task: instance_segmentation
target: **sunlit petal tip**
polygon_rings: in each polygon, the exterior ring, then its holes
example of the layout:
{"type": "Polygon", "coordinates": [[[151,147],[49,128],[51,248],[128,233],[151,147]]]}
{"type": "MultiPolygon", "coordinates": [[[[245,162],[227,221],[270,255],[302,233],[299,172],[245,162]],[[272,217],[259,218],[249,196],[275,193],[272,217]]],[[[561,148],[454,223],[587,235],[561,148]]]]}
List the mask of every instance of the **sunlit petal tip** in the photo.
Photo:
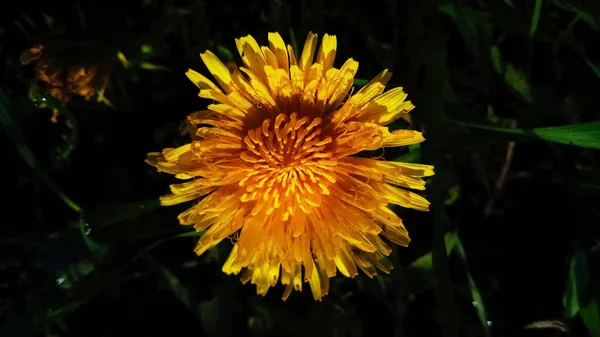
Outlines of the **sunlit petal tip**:
{"type": "Polygon", "coordinates": [[[401,219],[386,206],[392,204],[421,211],[429,210],[429,202],[413,190],[425,190],[424,178],[433,174],[433,166],[394,162],[354,156],[369,151],[420,143],[425,139],[421,132],[413,130],[389,130],[386,126],[406,116],[414,107],[401,87],[384,91],[392,73],[385,69],[359,90],[351,90],[359,63],[350,57],[336,69],[337,36],[324,34],[320,44],[317,35],[309,32],[296,60],[292,47],[286,44],[278,32],[268,32],[268,46],[260,45],[250,34],[235,40],[243,65],[229,68],[209,50],[200,55],[215,82],[191,69],[185,74],[200,90],[199,96],[213,101],[207,110],[191,114],[188,120],[192,142],[180,147],[148,154],[146,162],[161,171],[190,181],[171,185],[171,194],[161,197],[161,204],[166,206],[196,200],[198,204],[178,217],[180,223],[193,226],[198,231],[205,231],[194,251],[200,255],[223,240],[233,238],[235,245],[221,270],[227,274],[239,274],[241,282],[255,284],[257,294],[264,295],[279,282],[284,286],[281,300],[286,301],[293,290],[302,291],[303,281],[308,283],[314,300],[319,301],[330,292],[329,279],[339,274],[352,279],[361,271],[370,278],[379,270],[388,273],[394,268],[388,258],[392,250],[388,242],[407,247],[410,239],[401,219]]]}

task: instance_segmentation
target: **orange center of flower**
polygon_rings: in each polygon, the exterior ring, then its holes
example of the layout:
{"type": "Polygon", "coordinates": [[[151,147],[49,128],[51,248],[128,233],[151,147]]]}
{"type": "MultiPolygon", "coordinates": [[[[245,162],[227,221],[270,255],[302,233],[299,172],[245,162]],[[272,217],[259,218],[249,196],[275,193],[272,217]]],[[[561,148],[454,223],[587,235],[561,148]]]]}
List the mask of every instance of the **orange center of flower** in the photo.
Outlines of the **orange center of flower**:
{"type": "Polygon", "coordinates": [[[244,138],[246,149],[241,155],[241,159],[252,165],[247,177],[238,184],[246,187],[246,192],[242,197],[243,203],[254,200],[265,201],[258,204],[253,211],[253,215],[264,209],[268,215],[283,206],[282,220],[286,221],[293,213],[296,205],[306,213],[310,212],[308,207],[318,207],[321,203],[321,196],[330,194],[328,185],[336,181],[331,171],[337,163],[331,150],[332,142],[332,137],[324,135],[321,118],[299,117],[295,112],[290,115],[280,114],[274,119],[265,119],[260,127],[249,130],[244,138]],[[287,205],[282,205],[283,197],[286,201],[291,200],[287,205]]]}

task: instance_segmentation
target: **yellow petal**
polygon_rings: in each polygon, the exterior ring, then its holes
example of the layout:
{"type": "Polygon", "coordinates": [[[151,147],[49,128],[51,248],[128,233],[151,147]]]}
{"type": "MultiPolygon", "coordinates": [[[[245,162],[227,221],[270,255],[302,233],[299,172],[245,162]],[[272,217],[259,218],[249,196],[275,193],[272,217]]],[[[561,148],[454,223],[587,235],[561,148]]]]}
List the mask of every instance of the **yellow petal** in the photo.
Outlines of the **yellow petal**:
{"type": "Polygon", "coordinates": [[[235,40],[238,51],[242,58],[243,64],[253,72],[259,78],[265,83],[267,82],[266,77],[264,71],[264,67],[267,63],[265,57],[262,52],[257,42],[250,34],[246,36],[235,40]]]}
{"type": "Polygon", "coordinates": [[[337,39],[335,35],[331,35],[325,34],[323,37],[319,51],[317,59],[317,63],[320,63],[325,71],[329,69],[333,64],[335,59],[337,47],[337,39]]]}
{"type": "Polygon", "coordinates": [[[283,69],[287,72],[289,71],[289,63],[286,45],[285,44],[279,33],[274,33],[270,32],[268,35],[268,38],[270,49],[276,58],[278,66],[283,69]]]}
{"type": "Polygon", "coordinates": [[[215,78],[221,87],[226,91],[230,90],[231,78],[230,73],[227,67],[219,60],[217,56],[208,50],[200,54],[202,60],[210,72],[215,78]]]}
{"type": "Polygon", "coordinates": [[[275,55],[274,54],[268,47],[262,46],[261,48],[261,52],[262,50],[264,57],[265,55],[266,64],[269,65],[274,68],[278,68],[278,61],[275,55]]]}
{"type": "Polygon", "coordinates": [[[299,67],[302,71],[302,72],[306,74],[313,62],[315,52],[317,44],[318,35],[311,32],[309,32],[301,55],[299,63],[299,67]]]}
{"type": "Polygon", "coordinates": [[[362,113],[358,118],[358,120],[378,123],[381,125],[388,125],[412,110],[415,106],[409,101],[404,101],[407,95],[400,86],[390,90],[379,96],[370,102],[362,109],[362,113]]]}
{"type": "Polygon", "coordinates": [[[187,70],[186,75],[191,82],[195,84],[198,88],[203,89],[210,89],[221,92],[221,91],[216,85],[203,75],[191,69],[187,70]]]}
{"type": "Polygon", "coordinates": [[[411,130],[395,130],[390,133],[385,131],[383,134],[383,147],[394,147],[403,146],[420,143],[425,140],[422,133],[417,131],[411,130]]]}

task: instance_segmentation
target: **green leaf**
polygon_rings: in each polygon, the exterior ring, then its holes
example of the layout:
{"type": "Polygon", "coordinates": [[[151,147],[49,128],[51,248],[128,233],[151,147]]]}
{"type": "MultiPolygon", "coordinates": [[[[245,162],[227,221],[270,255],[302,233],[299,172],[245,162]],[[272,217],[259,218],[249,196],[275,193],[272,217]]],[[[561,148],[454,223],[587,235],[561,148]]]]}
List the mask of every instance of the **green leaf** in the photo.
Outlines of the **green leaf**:
{"type": "Polygon", "coordinates": [[[151,54],[153,51],[153,49],[152,45],[146,44],[145,44],[141,46],[141,50],[143,54],[151,54]]]}
{"type": "Polygon", "coordinates": [[[588,304],[580,308],[580,314],[584,323],[584,324],[592,337],[600,337],[600,312],[596,300],[591,300],[588,304]]]}
{"type": "Polygon", "coordinates": [[[531,88],[525,75],[523,72],[512,64],[504,61],[502,54],[498,46],[492,46],[490,52],[492,64],[495,70],[513,90],[519,94],[522,99],[528,103],[533,103],[531,88]]]}
{"type": "Polygon", "coordinates": [[[161,275],[169,289],[178,300],[190,311],[199,318],[201,318],[200,306],[195,301],[190,290],[180,282],[178,278],[167,268],[161,263],[149,254],[142,254],[144,259],[150,267],[161,275]]]}
{"type": "Polygon", "coordinates": [[[590,6],[590,7],[597,3],[593,2],[588,3],[584,2],[579,2],[576,6],[570,3],[570,1],[560,0],[554,0],[553,2],[559,7],[565,10],[573,13],[579,18],[586,23],[593,29],[600,34],[600,18],[596,13],[595,17],[593,13],[599,9],[583,8],[584,5],[590,6]]]}
{"type": "Polygon", "coordinates": [[[290,28],[289,30],[290,40],[290,45],[291,45],[294,52],[295,59],[297,60],[301,59],[299,57],[300,48],[299,50],[298,45],[296,37],[293,29],[290,28]]]}
{"type": "MultiPolygon", "coordinates": [[[[483,298],[468,268],[466,254],[458,233],[452,230],[445,235],[444,240],[447,255],[456,252],[465,270],[473,303],[477,311],[481,325],[487,337],[491,335],[489,329],[491,322],[487,319],[488,315],[485,309],[483,298]]],[[[427,253],[410,264],[408,271],[408,277],[409,291],[413,294],[417,294],[425,290],[431,286],[434,277],[433,270],[433,266],[432,253],[427,253]]]]}
{"type": "Polygon", "coordinates": [[[563,312],[565,317],[570,318],[574,317],[580,311],[580,298],[586,297],[586,293],[589,282],[589,273],[587,257],[584,251],[578,245],[575,246],[569,269],[569,275],[563,299],[563,312]]]}
{"type": "Polygon", "coordinates": [[[433,281],[436,304],[434,314],[444,335],[448,337],[455,337],[459,335],[458,314],[458,308],[454,294],[454,285],[451,279],[446,251],[445,237],[451,228],[451,223],[448,218],[443,205],[443,196],[446,189],[445,184],[449,170],[444,159],[444,155],[439,150],[445,142],[446,129],[444,123],[446,118],[445,111],[447,102],[440,99],[430,99],[434,97],[443,97],[444,87],[448,77],[447,43],[448,39],[441,26],[437,24],[431,27],[431,44],[436,47],[429,51],[425,68],[425,74],[424,89],[421,94],[422,102],[423,123],[428,130],[428,140],[427,157],[435,167],[437,171],[428,190],[430,194],[431,208],[434,220],[434,231],[432,249],[433,281]]]}
{"type": "Polygon", "coordinates": [[[532,129],[506,128],[456,121],[452,121],[453,123],[469,127],[485,130],[494,131],[535,138],[555,143],[578,146],[587,148],[600,149],[600,121],[568,125],[557,127],[536,128],[532,129]]]}
{"type": "MultiPolygon", "coordinates": [[[[0,327],[0,336],[13,337],[32,337],[42,335],[44,331],[48,332],[53,325],[58,324],[69,315],[98,294],[108,286],[113,285],[129,267],[131,262],[131,256],[126,253],[121,255],[118,260],[112,260],[102,268],[95,268],[83,253],[77,251],[78,247],[73,247],[73,242],[68,238],[63,245],[67,250],[76,249],[74,257],[78,260],[70,266],[56,271],[56,273],[48,273],[49,277],[36,280],[37,287],[28,290],[27,299],[15,304],[3,318],[0,327]]],[[[78,233],[74,233],[76,238],[78,233]]]]}
{"type": "MultiPolygon", "coordinates": [[[[413,294],[418,294],[432,286],[433,276],[433,266],[432,253],[430,252],[418,258],[410,264],[407,275],[409,291],[413,294]]],[[[453,251],[457,238],[456,232],[448,232],[445,236],[445,241],[446,252],[448,255],[453,251]]]]}
{"type": "Polygon", "coordinates": [[[53,17],[45,13],[42,13],[42,15],[47,26],[51,31],[53,27],[53,25],[55,21],[53,17]]]}
{"type": "Polygon", "coordinates": [[[26,310],[16,317],[9,320],[5,319],[3,323],[0,327],[0,335],[8,337],[30,337],[39,336],[44,330],[68,316],[92,298],[98,293],[96,289],[78,289],[72,291],[69,297],[49,303],[45,303],[41,306],[31,309],[26,310]]]}
{"type": "Polygon", "coordinates": [[[413,145],[409,146],[409,152],[393,159],[393,161],[399,162],[412,163],[419,163],[421,160],[421,153],[420,144],[413,144],[417,146],[412,147],[414,146],[413,145]]]}
{"type": "Polygon", "coordinates": [[[102,256],[107,253],[109,248],[107,246],[98,244],[93,240],[89,237],[90,230],[89,226],[81,216],[79,222],[79,229],[84,242],[90,252],[97,254],[98,256],[102,256]]]}
{"type": "Polygon", "coordinates": [[[544,140],[564,144],[574,145],[589,148],[600,149],[600,121],[593,122],[568,125],[560,127],[537,128],[532,130],[536,136],[544,140]]]}
{"type": "Polygon", "coordinates": [[[103,205],[91,212],[84,214],[83,219],[94,229],[112,225],[136,218],[155,210],[160,207],[160,201],[158,197],[154,197],[144,201],[139,202],[121,203],[112,203],[103,205]]]}
{"type": "Polygon", "coordinates": [[[448,194],[444,202],[445,205],[448,206],[454,204],[458,199],[460,195],[460,189],[461,191],[460,185],[455,185],[448,190],[448,194]]]}
{"type": "Polygon", "coordinates": [[[485,36],[491,36],[492,29],[490,13],[479,11],[463,6],[459,6],[449,3],[440,5],[440,11],[452,18],[465,43],[473,55],[479,58],[479,49],[478,44],[480,32],[485,36]]]}
{"type": "Polygon", "coordinates": [[[363,275],[361,275],[355,278],[356,284],[361,291],[362,292],[371,296],[381,301],[385,301],[387,297],[387,289],[389,289],[388,283],[392,281],[390,279],[386,274],[385,276],[377,275],[373,278],[369,278],[363,275]]]}
{"type": "Polygon", "coordinates": [[[139,67],[143,69],[155,71],[160,70],[168,70],[169,68],[164,66],[152,64],[152,63],[144,61],[139,63],[139,67]]]}
{"type": "Polygon", "coordinates": [[[442,91],[442,96],[443,100],[449,103],[456,103],[457,99],[451,86],[450,81],[446,80],[442,91]]]}
{"type": "Polygon", "coordinates": [[[214,295],[212,300],[201,302],[198,307],[200,308],[200,320],[202,326],[209,336],[216,337],[225,337],[230,336],[234,326],[231,323],[233,315],[239,306],[235,299],[230,287],[221,285],[217,285],[213,290],[214,295]]]}
{"type": "Polygon", "coordinates": [[[600,68],[599,68],[593,63],[587,59],[588,58],[583,57],[585,61],[590,67],[595,75],[600,79],[600,68]]]}
{"type": "Polygon", "coordinates": [[[574,250],[569,269],[569,275],[563,299],[563,311],[566,318],[573,318],[575,315],[580,314],[584,324],[592,337],[596,337],[600,336],[600,314],[596,300],[592,298],[591,287],[596,284],[591,280],[591,276],[589,259],[590,251],[577,244],[574,246],[574,250]]]}
{"type": "Polygon", "coordinates": [[[81,213],[83,209],[58,188],[59,187],[55,184],[41,167],[33,153],[25,142],[25,139],[20,128],[12,117],[13,111],[10,101],[6,93],[0,90],[0,123],[5,129],[7,134],[16,147],[20,155],[43,183],[51,190],[70,208],[77,213],[81,213]]]}
{"type": "Polygon", "coordinates": [[[477,311],[478,317],[481,325],[484,331],[486,336],[491,336],[491,333],[489,329],[491,323],[488,319],[488,315],[485,309],[483,298],[469,270],[465,251],[461,241],[457,234],[456,243],[454,247],[454,250],[457,254],[465,270],[473,303],[477,311]]]}
{"type": "Polygon", "coordinates": [[[226,47],[222,45],[217,45],[216,48],[216,53],[219,58],[224,61],[233,61],[234,59],[234,54],[226,47]]]}
{"type": "Polygon", "coordinates": [[[354,86],[358,88],[362,87],[368,84],[369,80],[365,79],[354,78],[354,86]]]}
{"type": "Polygon", "coordinates": [[[529,36],[532,37],[534,36],[538,26],[540,17],[542,4],[542,0],[536,0],[533,13],[529,32],[529,36]]]}

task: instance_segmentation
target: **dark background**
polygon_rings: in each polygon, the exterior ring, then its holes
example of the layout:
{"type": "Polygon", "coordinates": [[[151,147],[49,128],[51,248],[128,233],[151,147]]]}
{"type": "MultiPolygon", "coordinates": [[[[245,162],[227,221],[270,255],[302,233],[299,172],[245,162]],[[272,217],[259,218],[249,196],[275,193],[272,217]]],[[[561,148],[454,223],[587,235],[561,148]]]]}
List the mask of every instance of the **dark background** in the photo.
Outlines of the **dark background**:
{"type": "Polygon", "coordinates": [[[598,170],[600,141],[600,68],[600,5],[593,1],[558,0],[550,1],[390,1],[165,1],[141,0],[110,3],[88,1],[20,2],[2,5],[0,27],[0,63],[2,188],[5,195],[0,240],[0,336],[123,336],[127,335],[290,336],[600,336],[600,315],[597,305],[600,174],[598,170]],[[206,106],[184,74],[189,67],[207,74],[198,54],[208,48],[225,60],[235,54],[234,38],[251,34],[264,45],[269,31],[279,31],[287,42],[302,46],[308,31],[338,35],[337,67],[350,56],[360,62],[357,79],[370,79],[386,67],[395,72],[389,87],[403,86],[416,107],[412,126],[402,121],[393,127],[421,129],[427,139],[421,147],[385,152],[385,159],[421,162],[436,165],[436,175],[430,180],[425,195],[432,203],[431,213],[399,209],[413,240],[408,248],[394,247],[394,272],[371,279],[361,275],[352,280],[337,276],[324,302],[314,302],[309,291],[294,292],[285,303],[279,298],[283,287],[276,287],[264,298],[256,295],[254,285],[241,285],[237,277],[224,275],[220,270],[231,244],[227,241],[198,258],[192,251],[197,237],[178,225],[176,216],[186,205],[160,208],[156,197],[167,192],[173,178],[143,163],[147,153],[184,143],[180,125],[187,115],[206,106]],[[85,62],[108,64],[110,83],[106,96],[113,106],[74,97],[56,123],[50,122],[51,109],[38,106],[45,94],[32,65],[22,66],[18,55],[38,43],[70,56],[63,61],[66,69],[82,56],[81,42],[99,52],[85,62]],[[126,68],[116,59],[120,50],[135,66],[126,68]],[[542,132],[536,129],[557,126],[567,129],[542,132]],[[81,207],[69,207],[61,193],[81,207]]]}

